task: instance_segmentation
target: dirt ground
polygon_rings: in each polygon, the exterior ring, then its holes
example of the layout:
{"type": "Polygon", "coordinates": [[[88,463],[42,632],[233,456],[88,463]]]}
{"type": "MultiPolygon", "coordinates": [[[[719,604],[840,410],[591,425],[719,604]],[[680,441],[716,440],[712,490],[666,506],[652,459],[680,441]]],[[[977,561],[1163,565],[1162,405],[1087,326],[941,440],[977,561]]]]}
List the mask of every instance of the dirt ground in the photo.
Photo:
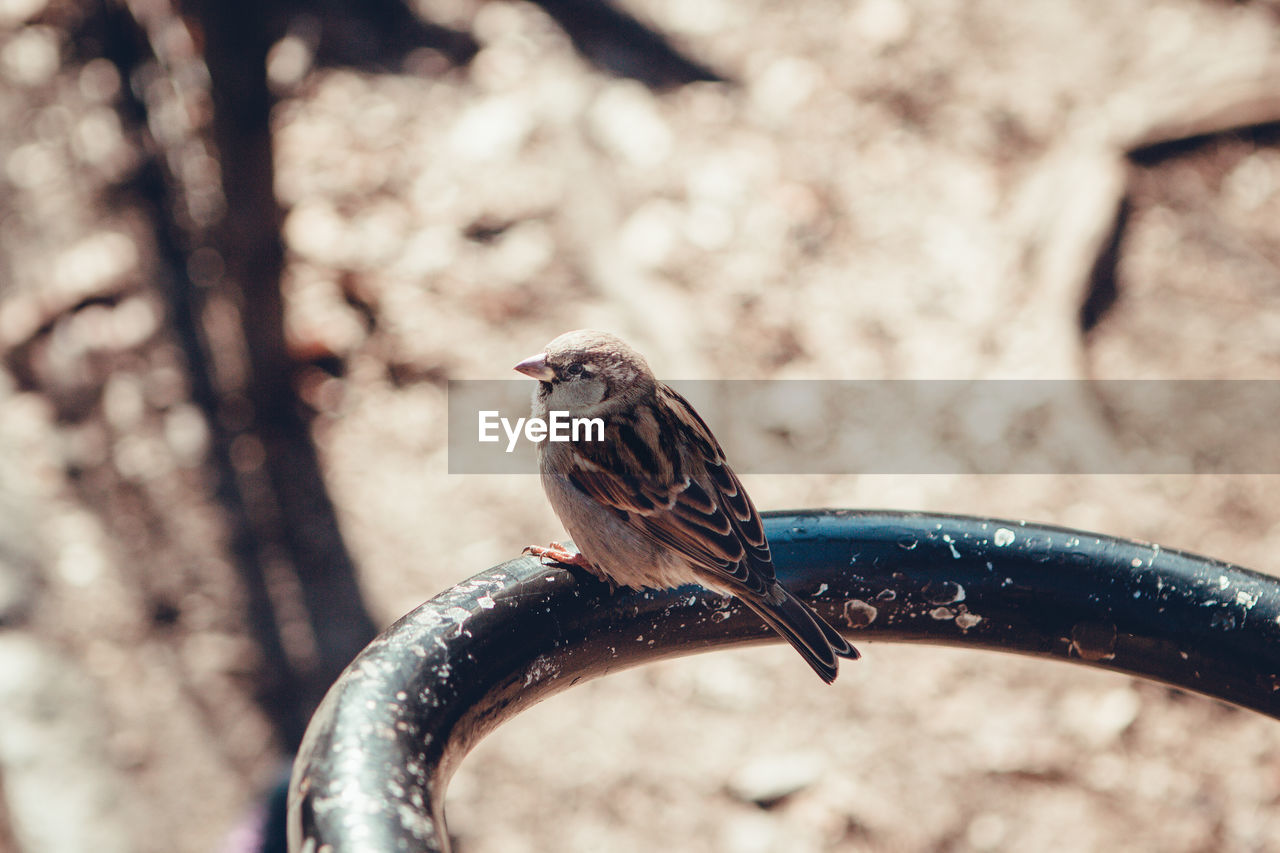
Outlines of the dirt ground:
{"type": "MultiPolygon", "coordinates": [[[[433,76],[307,70],[298,43],[275,52],[278,193],[287,210],[289,324],[297,346],[340,353],[348,372],[311,390],[330,488],[380,625],[444,588],[561,532],[534,478],[447,475],[444,378],[510,378],[510,366],[565,329],[596,326],[622,334],[667,378],[1280,378],[1280,151],[1273,134],[1236,134],[1131,164],[1124,151],[1149,134],[1259,85],[1280,92],[1280,18],[1272,4],[1156,0],[848,0],[628,0],[624,6],[733,82],[698,84],[662,94],[592,69],[540,9],[525,3],[423,0],[429,18],[473,31],[483,48],[469,67],[433,76]],[[1131,205],[1116,271],[1117,299],[1086,334],[1080,323],[1094,261],[1126,186],[1131,205]],[[344,290],[375,309],[372,330],[356,314],[344,290]]],[[[450,791],[449,822],[460,853],[544,851],[1260,851],[1280,849],[1280,726],[1258,715],[1125,677],[991,653],[862,643],[864,657],[827,688],[784,646],[699,656],[616,674],[557,696],[496,732],[463,763],[450,791]],[[762,778],[788,795],[760,807],[762,778]]],[[[0,665],[36,676],[0,679],[10,733],[23,720],[48,747],[39,753],[0,733],[0,774],[11,828],[37,813],[33,791],[60,792],[30,850],[77,849],[52,824],[79,822],[98,850],[213,851],[276,767],[267,726],[245,690],[252,666],[200,465],[202,427],[182,395],[154,296],[139,294],[68,329],[44,365],[63,384],[38,395],[0,371],[0,665]],[[69,423],[58,414],[82,404],[95,414],[69,423]],[[104,781],[80,791],[66,776],[104,781]]],[[[111,136],[111,82],[100,67],[48,56],[50,33],[23,24],[33,0],[0,2],[0,155],[4,160],[0,352],[21,331],[32,292],[146,279],[147,261],[125,221],[101,219],[64,175],[77,168],[107,179],[129,156],[111,136]]],[[[1156,542],[1277,573],[1279,481],[1260,474],[934,476],[744,476],[759,508],[888,507],[1028,519],[1156,542]]]]}

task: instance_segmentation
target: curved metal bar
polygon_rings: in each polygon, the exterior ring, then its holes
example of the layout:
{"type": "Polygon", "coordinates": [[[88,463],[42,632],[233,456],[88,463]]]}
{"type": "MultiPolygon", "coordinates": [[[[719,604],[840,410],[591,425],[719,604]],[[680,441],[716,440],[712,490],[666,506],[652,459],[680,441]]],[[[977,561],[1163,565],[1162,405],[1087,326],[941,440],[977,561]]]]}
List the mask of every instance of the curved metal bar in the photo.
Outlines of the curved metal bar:
{"type": "MultiPolygon", "coordinates": [[[[765,523],[780,577],[854,640],[926,642],[1020,652],[1142,675],[1280,718],[1280,580],[1245,569],[1162,547],[1047,526],[969,517],[897,512],[817,511],[766,514],[765,523]]],[[[588,576],[521,557],[477,575],[430,600],[390,627],[357,657],[330,690],[311,722],[295,766],[288,807],[291,851],[449,850],[442,804],[447,783],[458,762],[484,734],[523,709],[582,680],[661,658],[778,638],[744,607],[693,587],[659,592],[613,591],[588,576]]]]}

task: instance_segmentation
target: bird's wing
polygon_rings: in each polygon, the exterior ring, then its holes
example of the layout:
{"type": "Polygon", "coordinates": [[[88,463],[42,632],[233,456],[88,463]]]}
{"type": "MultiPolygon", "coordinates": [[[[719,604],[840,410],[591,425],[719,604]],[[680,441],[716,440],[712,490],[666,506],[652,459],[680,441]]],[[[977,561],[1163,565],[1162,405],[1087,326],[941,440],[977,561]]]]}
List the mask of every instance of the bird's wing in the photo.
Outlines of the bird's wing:
{"type": "Polygon", "coordinates": [[[614,510],[623,522],[673,550],[713,575],[760,593],[775,580],[770,551],[759,515],[736,475],[727,465],[721,448],[706,424],[683,397],[663,384],[658,386],[656,404],[640,404],[633,418],[613,418],[606,422],[604,441],[575,443],[577,453],[567,475],[571,483],[590,497],[614,510]]]}

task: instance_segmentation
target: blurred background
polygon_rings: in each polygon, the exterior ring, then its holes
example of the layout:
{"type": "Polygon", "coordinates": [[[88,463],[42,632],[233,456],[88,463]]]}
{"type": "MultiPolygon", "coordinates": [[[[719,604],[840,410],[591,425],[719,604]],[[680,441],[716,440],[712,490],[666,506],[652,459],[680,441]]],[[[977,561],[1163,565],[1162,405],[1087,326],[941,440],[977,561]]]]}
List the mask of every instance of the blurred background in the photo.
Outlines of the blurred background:
{"type": "MultiPolygon", "coordinates": [[[[342,1],[0,0],[0,851],[202,851],[247,849],[246,811],[278,775],[325,686],[376,630],[449,585],[562,533],[534,477],[446,475],[446,380],[510,378],[510,367],[562,331],[590,325],[622,334],[668,379],[1280,378],[1280,3],[1215,0],[704,0],[342,1]]],[[[997,654],[863,644],[864,658],[827,689],[784,646],[713,654],[625,671],[557,696],[495,733],[462,765],[450,791],[449,816],[458,851],[696,851],[1271,850],[1280,834],[1280,728],[1263,717],[1124,677],[997,654]]],[[[1151,541],[1274,572],[1280,540],[1274,476],[756,476],[744,478],[761,509],[831,506],[918,509],[1036,520],[1151,541]]],[[[1094,399],[1108,430],[1127,429],[1094,399]]]]}

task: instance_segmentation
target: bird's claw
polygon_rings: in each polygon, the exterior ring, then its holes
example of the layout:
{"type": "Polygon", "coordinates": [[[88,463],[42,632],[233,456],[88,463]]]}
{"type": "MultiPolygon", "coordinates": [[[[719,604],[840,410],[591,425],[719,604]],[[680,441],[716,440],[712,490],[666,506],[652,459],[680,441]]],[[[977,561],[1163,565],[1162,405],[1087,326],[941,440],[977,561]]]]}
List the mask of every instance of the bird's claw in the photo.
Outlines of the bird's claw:
{"type": "Polygon", "coordinates": [[[548,560],[566,565],[578,567],[589,570],[593,568],[591,563],[580,553],[568,550],[565,546],[557,542],[551,542],[548,547],[534,546],[526,546],[521,553],[529,554],[544,560],[548,560]]]}

